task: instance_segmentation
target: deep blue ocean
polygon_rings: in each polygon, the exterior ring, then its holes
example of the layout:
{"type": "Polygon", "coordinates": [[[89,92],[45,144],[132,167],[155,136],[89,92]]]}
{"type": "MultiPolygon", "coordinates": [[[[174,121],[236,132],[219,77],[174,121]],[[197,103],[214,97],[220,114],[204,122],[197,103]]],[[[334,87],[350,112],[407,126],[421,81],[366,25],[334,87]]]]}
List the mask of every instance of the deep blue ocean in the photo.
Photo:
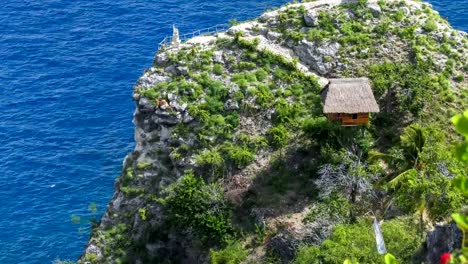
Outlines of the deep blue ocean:
{"type": "MultiPolygon", "coordinates": [[[[182,34],[236,19],[243,20],[256,17],[268,8],[284,4],[287,0],[233,0],[229,1],[185,0],[160,0],[156,1],[124,0],[2,0],[0,11],[0,263],[50,263],[56,259],[75,260],[82,252],[89,235],[89,225],[85,220],[93,215],[88,209],[90,203],[97,203],[97,218],[101,215],[112,195],[115,178],[119,175],[124,156],[133,149],[133,125],[131,121],[134,105],[131,99],[132,87],[145,68],[150,66],[158,43],[166,35],[171,33],[172,22],[179,26],[182,34]],[[82,223],[71,223],[72,215],[81,216],[82,223]]],[[[446,0],[432,2],[443,17],[447,17],[454,27],[468,31],[468,0],[446,0]]]]}

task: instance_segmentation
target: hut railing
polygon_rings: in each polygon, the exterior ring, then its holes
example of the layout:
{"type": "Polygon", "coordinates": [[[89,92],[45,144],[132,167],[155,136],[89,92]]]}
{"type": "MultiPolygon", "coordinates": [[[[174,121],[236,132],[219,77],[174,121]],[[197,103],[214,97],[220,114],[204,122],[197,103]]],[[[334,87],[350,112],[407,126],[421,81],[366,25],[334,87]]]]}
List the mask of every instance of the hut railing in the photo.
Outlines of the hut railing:
{"type": "MultiPolygon", "coordinates": [[[[229,24],[218,24],[218,25],[194,31],[190,33],[184,34],[179,36],[180,42],[183,43],[192,38],[199,36],[211,36],[216,34],[217,33],[225,31],[229,28],[229,24]]],[[[167,36],[159,43],[158,47],[158,51],[165,49],[170,49],[171,47],[172,40],[172,36],[167,36]]]]}

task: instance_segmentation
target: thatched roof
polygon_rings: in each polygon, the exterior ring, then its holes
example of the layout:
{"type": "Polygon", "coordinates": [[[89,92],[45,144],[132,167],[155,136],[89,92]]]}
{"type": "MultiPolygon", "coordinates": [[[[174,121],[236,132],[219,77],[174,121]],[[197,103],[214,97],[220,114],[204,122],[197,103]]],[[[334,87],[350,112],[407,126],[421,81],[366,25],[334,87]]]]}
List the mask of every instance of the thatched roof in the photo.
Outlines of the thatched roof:
{"type": "Polygon", "coordinates": [[[360,113],[379,112],[379,107],[373,95],[370,82],[367,78],[345,78],[343,79],[330,79],[330,83],[321,92],[322,98],[324,102],[324,106],[323,113],[360,113]]]}

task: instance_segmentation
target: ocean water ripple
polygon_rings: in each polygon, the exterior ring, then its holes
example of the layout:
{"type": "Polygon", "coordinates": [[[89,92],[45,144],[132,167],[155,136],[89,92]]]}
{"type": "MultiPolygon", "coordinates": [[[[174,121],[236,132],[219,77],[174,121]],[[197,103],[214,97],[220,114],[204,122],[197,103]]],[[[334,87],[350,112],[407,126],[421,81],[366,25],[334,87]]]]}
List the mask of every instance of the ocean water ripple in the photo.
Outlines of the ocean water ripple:
{"type": "MultiPolygon", "coordinates": [[[[159,41],[170,32],[172,23],[177,24],[184,33],[226,22],[234,18],[241,20],[255,17],[267,9],[288,2],[284,0],[255,1],[251,0],[217,1],[195,0],[130,1],[124,0],[68,1],[64,0],[4,0],[0,9],[0,129],[0,232],[0,263],[50,263],[55,259],[76,259],[82,252],[89,234],[89,223],[72,224],[71,215],[80,215],[84,219],[94,216],[87,209],[91,201],[98,205],[97,218],[101,215],[112,194],[115,178],[119,175],[123,157],[133,149],[133,125],[131,121],[134,108],[131,95],[133,85],[146,67],[150,66],[159,41]]],[[[441,15],[448,18],[454,27],[468,31],[468,0],[432,1],[441,15]]]]}

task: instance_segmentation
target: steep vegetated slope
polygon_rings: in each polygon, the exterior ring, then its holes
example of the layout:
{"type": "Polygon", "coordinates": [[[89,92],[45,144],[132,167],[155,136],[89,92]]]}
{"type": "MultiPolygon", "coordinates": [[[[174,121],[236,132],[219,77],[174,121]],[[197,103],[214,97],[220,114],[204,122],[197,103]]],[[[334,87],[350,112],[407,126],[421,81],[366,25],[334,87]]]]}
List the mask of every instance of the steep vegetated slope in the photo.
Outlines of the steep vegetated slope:
{"type": "Polygon", "coordinates": [[[100,222],[94,229],[81,263],[341,263],[347,258],[360,263],[379,263],[383,258],[376,253],[370,211],[383,220],[382,227],[388,250],[402,263],[432,261],[426,249],[433,240],[425,241],[428,232],[436,222],[444,222],[451,213],[465,204],[460,194],[450,188],[450,179],[468,172],[450,153],[450,141],[456,138],[449,124],[450,117],[468,107],[468,39],[466,34],[455,30],[426,3],[410,1],[357,1],[324,0],[289,5],[264,14],[258,19],[231,27],[226,33],[195,38],[175,49],[167,49],[158,53],[153,64],[136,84],[133,96],[137,106],[134,116],[136,148],[124,161],[122,174],[117,181],[114,196],[100,222]],[[323,115],[320,91],[327,83],[327,78],[369,77],[382,112],[372,115],[370,126],[341,127],[327,121],[323,115]]]}

